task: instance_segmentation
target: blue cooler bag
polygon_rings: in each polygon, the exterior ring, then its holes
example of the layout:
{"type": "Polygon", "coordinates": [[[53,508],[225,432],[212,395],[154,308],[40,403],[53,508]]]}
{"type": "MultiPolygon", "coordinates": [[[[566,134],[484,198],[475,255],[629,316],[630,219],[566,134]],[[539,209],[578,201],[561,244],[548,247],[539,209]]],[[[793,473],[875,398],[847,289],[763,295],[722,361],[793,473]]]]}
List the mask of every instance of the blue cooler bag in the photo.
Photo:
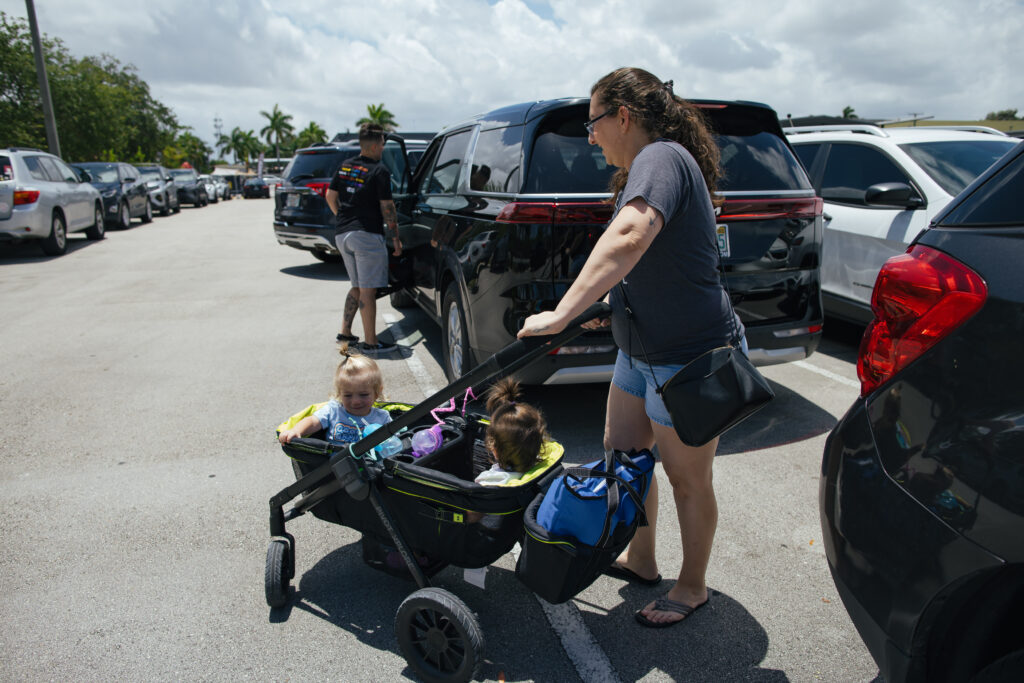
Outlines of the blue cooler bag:
{"type": "Polygon", "coordinates": [[[562,476],[556,478],[544,496],[537,512],[537,523],[552,534],[570,536],[587,545],[600,546],[602,538],[608,535],[619,524],[632,525],[639,509],[640,515],[649,489],[649,480],[655,461],[650,451],[644,450],[630,456],[620,451],[609,453],[605,460],[596,461],[580,467],[567,468],[562,476]]]}
{"type": "Polygon", "coordinates": [[[607,454],[605,460],[591,463],[583,467],[568,468],[554,480],[546,492],[538,495],[525,511],[521,551],[516,567],[516,577],[542,598],[556,604],[569,600],[587,587],[609,567],[626,547],[640,525],[646,521],[643,509],[655,461],[649,450],[626,454],[618,451],[607,454]]]}

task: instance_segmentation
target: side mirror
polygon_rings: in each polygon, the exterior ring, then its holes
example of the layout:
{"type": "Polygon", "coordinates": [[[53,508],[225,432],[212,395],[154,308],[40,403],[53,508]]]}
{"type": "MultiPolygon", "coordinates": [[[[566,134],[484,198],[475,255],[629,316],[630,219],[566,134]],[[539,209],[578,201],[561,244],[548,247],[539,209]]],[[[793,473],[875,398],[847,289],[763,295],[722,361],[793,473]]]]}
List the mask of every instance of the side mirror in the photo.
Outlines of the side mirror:
{"type": "Polygon", "coordinates": [[[907,183],[892,182],[888,183],[881,183],[870,186],[865,192],[865,203],[869,205],[900,207],[910,209],[922,207],[924,203],[921,197],[907,183]]]}

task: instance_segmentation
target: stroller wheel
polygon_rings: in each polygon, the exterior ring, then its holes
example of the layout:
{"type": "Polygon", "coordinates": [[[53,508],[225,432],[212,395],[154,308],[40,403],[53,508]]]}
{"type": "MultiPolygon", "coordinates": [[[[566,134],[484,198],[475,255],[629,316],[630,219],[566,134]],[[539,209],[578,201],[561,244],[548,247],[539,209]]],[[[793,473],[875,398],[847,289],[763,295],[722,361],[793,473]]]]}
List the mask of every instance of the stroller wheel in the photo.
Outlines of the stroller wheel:
{"type": "Polygon", "coordinates": [[[271,607],[282,607],[287,603],[289,582],[293,575],[292,561],[288,541],[275,539],[270,542],[267,553],[265,572],[265,588],[267,604],[271,607]]]}
{"type": "Polygon", "coordinates": [[[483,636],[476,617],[460,599],[447,591],[434,587],[427,587],[414,592],[403,601],[396,615],[395,626],[400,649],[410,667],[424,680],[430,682],[444,682],[469,681],[475,677],[483,656],[483,636]]]}

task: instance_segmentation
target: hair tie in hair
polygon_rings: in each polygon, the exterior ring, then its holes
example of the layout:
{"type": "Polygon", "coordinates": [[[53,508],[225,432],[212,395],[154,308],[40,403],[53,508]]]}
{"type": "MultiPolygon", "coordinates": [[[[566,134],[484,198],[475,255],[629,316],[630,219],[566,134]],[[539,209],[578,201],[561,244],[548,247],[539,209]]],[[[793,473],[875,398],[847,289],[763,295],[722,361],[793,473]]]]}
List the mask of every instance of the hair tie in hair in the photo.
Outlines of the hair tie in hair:
{"type": "Polygon", "coordinates": [[[669,95],[674,95],[673,88],[674,84],[674,80],[668,80],[663,83],[663,88],[667,91],[669,95]]]}

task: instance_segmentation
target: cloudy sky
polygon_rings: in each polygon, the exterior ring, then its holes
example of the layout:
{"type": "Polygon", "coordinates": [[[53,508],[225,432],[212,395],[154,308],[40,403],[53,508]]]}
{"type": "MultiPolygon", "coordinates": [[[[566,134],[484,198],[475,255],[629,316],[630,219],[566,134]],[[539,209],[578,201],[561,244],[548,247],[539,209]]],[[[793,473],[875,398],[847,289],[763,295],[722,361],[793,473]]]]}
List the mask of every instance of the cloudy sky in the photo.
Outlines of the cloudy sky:
{"type": "MultiPolygon", "coordinates": [[[[1024,80],[1020,45],[1024,32],[1024,0],[801,0],[702,2],[687,0],[256,0],[34,0],[41,32],[62,39],[75,57],[106,53],[136,67],[156,98],[173,109],[180,121],[209,143],[215,139],[214,120],[220,118],[225,133],[236,126],[258,132],[267,122],[259,113],[279,104],[299,130],[314,120],[330,134],[351,129],[370,103],[384,103],[405,131],[433,131],[477,113],[522,101],[588,94],[592,82],[618,66],[640,66],[675,82],[676,93],[690,97],[762,101],[783,115],[840,114],[848,104],[863,118],[899,118],[922,112],[943,119],[979,119],[992,110],[1024,107],[1024,80]]],[[[0,11],[25,18],[25,0],[0,0],[0,11]]]]}

